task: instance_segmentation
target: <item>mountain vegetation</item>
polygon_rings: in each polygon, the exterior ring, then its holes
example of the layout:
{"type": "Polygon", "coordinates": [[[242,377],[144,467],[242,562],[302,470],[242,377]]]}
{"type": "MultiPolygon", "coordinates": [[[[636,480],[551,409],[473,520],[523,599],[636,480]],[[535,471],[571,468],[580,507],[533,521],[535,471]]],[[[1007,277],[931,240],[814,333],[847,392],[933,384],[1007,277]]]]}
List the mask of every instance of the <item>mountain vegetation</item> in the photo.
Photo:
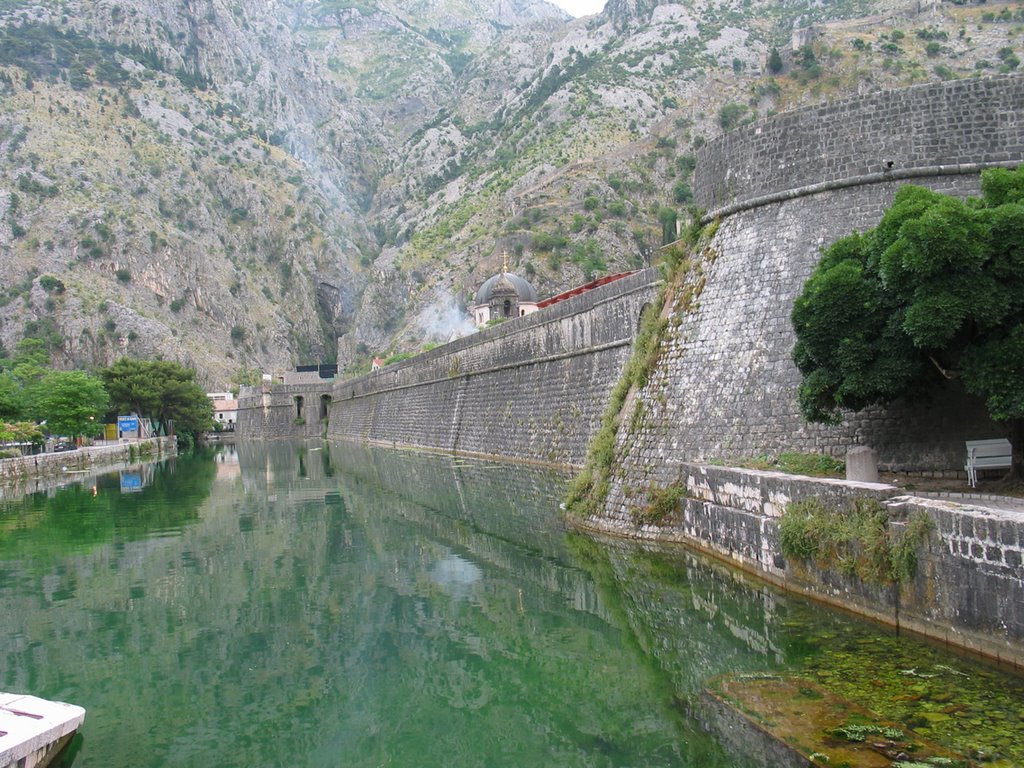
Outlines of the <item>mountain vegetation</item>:
{"type": "Polygon", "coordinates": [[[1018,69],[1023,46],[1024,12],[1019,4],[922,3],[893,0],[682,0],[610,0],[603,14],[574,20],[543,0],[415,0],[284,0],[273,4],[242,0],[0,0],[0,354],[12,354],[24,339],[36,340],[57,369],[100,369],[123,357],[172,360],[196,372],[203,387],[223,389],[243,372],[335,360],[350,372],[368,367],[371,356],[409,352],[446,336],[429,318],[438,308],[463,307],[477,285],[500,268],[502,255],[544,295],[558,292],[592,276],[647,265],[687,218],[696,150],[713,136],[789,107],[880,88],[1018,69]]]}

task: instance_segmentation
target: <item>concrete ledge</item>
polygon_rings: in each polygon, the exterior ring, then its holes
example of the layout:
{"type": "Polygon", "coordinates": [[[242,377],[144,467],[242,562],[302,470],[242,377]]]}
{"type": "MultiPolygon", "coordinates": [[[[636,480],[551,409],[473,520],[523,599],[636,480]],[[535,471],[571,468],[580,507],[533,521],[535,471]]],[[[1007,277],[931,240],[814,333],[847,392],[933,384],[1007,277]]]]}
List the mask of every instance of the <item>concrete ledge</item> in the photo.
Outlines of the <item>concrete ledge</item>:
{"type": "Polygon", "coordinates": [[[29,695],[6,693],[0,693],[0,767],[34,768],[38,766],[46,766],[60,752],[84,721],[86,711],[79,706],[46,700],[29,695]]]}

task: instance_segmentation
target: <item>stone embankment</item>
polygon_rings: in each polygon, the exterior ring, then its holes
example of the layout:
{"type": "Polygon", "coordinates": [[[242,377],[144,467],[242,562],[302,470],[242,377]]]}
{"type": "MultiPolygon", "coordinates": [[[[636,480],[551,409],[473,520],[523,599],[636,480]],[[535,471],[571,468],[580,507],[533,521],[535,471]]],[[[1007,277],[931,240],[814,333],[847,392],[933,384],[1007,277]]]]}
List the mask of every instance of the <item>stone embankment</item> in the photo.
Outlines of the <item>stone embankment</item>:
{"type": "Polygon", "coordinates": [[[39,489],[41,485],[45,487],[49,481],[72,477],[77,473],[87,472],[95,468],[136,462],[140,460],[171,456],[177,453],[176,439],[172,437],[163,437],[116,444],[84,447],[77,450],[4,459],[0,460],[0,485],[16,493],[31,492],[39,489]]]}
{"type": "Polygon", "coordinates": [[[702,274],[673,304],[656,369],[622,413],[605,509],[584,523],[586,527],[635,537],[685,542],[793,590],[1011,662],[1024,663],[1024,522],[1013,514],[939,500],[895,499],[897,488],[855,486],[706,466],[789,451],[842,456],[859,445],[875,449],[882,470],[956,476],[963,473],[966,440],[1006,436],[1007,427],[988,420],[982,403],[969,399],[954,381],[929,399],[851,413],[839,426],[809,425],[803,420],[796,397],[801,377],[790,357],[795,340],[790,317],[794,301],[825,247],[844,235],[876,226],[901,184],[911,182],[956,195],[979,194],[981,171],[1024,163],[1024,76],[1003,76],[924,85],[816,106],[781,115],[723,136],[700,150],[694,182],[695,197],[716,225],[701,259],[702,274]],[[778,520],[786,503],[811,495],[835,506],[861,494],[876,497],[904,512],[920,509],[936,524],[914,581],[897,588],[873,588],[839,574],[785,561],[778,543],[778,520]],[[651,495],[682,482],[689,495],[661,525],[639,525],[636,514],[650,505],[651,495]]]}
{"type": "Polygon", "coordinates": [[[674,482],[684,496],[659,522],[644,524],[633,509],[621,508],[574,523],[584,529],[651,541],[681,543],[732,564],[785,589],[1024,668],[1024,510],[993,509],[945,500],[909,496],[895,486],[810,478],[779,473],[683,463],[674,482]],[[837,511],[856,501],[870,499],[885,505],[898,528],[916,512],[926,514],[934,527],[919,548],[916,574],[905,583],[873,583],[839,568],[787,559],[781,548],[779,522],[787,505],[812,498],[837,511]]]}

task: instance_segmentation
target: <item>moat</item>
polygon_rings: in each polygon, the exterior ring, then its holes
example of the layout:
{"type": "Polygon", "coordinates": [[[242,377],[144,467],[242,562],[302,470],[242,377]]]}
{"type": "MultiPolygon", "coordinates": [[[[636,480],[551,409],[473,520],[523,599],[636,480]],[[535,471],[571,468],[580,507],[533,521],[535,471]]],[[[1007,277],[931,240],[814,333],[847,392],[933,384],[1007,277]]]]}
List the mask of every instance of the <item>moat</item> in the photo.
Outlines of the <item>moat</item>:
{"type": "MultiPolygon", "coordinates": [[[[242,444],[101,477],[0,504],[0,687],[85,706],[88,718],[67,762],[75,766],[484,766],[739,766],[765,764],[759,743],[737,738],[707,704],[706,690],[740,692],[737,706],[753,714],[778,700],[806,702],[773,715],[775,732],[802,745],[826,714],[862,722],[868,716],[905,733],[912,752],[922,744],[969,765],[1024,766],[1024,677],[791,596],[690,553],[594,540],[568,531],[558,509],[567,478],[546,470],[435,455],[310,442],[242,444]]],[[[842,744],[822,746],[835,749],[830,765],[843,765],[842,744]]]]}

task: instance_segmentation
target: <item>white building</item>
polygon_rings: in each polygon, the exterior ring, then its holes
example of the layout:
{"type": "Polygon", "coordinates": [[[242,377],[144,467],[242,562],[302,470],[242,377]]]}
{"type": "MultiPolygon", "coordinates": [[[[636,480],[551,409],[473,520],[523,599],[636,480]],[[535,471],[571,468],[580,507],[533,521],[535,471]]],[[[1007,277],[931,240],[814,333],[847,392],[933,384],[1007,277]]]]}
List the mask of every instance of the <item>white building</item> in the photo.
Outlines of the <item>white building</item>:
{"type": "Polygon", "coordinates": [[[220,424],[223,431],[234,431],[237,418],[237,401],[231,392],[221,392],[219,393],[207,393],[207,397],[211,400],[214,412],[214,419],[217,424],[220,424]]]}

